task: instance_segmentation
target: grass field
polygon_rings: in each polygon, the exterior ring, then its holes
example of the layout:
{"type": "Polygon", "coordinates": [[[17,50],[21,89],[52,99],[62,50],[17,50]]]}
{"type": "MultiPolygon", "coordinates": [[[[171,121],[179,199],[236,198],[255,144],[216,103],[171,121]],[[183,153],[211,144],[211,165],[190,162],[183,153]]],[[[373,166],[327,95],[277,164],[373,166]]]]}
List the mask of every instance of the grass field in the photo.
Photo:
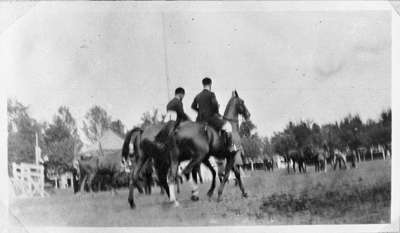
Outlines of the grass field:
{"type": "Polygon", "coordinates": [[[127,190],[123,189],[119,191],[117,196],[113,196],[108,192],[96,193],[92,195],[86,194],[79,196],[73,195],[71,190],[62,190],[46,198],[18,200],[11,205],[10,214],[13,223],[34,226],[155,226],[198,225],[231,225],[270,224],[349,224],[372,223],[386,223],[390,222],[391,161],[378,160],[360,163],[358,169],[350,169],[343,171],[333,171],[330,167],[327,173],[314,173],[313,168],[308,168],[307,174],[288,175],[285,169],[272,172],[256,171],[251,173],[244,180],[249,196],[246,200],[241,198],[240,191],[232,182],[227,185],[221,202],[216,203],[216,194],[210,201],[206,196],[206,192],[209,187],[209,183],[202,184],[200,188],[200,201],[196,202],[190,201],[190,186],[185,182],[178,197],[181,206],[174,208],[167,201],[167,197],[159,194],[159,188],[155,188],[151,196],[140,195],[135,192],[137,208],[133,211],[129,207],[127,201],[127,190]]]}

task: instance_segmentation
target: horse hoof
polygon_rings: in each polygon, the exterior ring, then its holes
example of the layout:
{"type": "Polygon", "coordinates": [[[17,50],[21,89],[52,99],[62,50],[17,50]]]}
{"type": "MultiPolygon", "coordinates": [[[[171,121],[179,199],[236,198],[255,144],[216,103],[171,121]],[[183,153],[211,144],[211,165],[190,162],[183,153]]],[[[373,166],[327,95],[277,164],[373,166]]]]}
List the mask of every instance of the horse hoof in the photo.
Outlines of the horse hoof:
{"type": "Polygon", "coordinates": [[[134,202],[132,201],[134,200],[128,200],[128,201],[130,205],[131,209],[135,209],[136,206],[134,202]]]}
{"type": "Polygon", "coordinates": [[[199,197],[194,195],[192,195],[191,198],[192,201],[199,201],[199,197]]]}
{"type": "Polygon", "coordinates": [[[176,207],[174,208],[179,207],[179,205],[180,205],[178,201],[174,201],[173,203],[173,207],[176,207]]]}
{"type": "Polygon", "coordinates": [[[242,196],[244,198],[248,198],[248,194],[247,193],[243,193],[242,196]]]}
{"type": "Polygon", "coordinates": [[[209,197],[210,199],[213,195],[213,192],[207,192],[208,199],[209,197]]]}

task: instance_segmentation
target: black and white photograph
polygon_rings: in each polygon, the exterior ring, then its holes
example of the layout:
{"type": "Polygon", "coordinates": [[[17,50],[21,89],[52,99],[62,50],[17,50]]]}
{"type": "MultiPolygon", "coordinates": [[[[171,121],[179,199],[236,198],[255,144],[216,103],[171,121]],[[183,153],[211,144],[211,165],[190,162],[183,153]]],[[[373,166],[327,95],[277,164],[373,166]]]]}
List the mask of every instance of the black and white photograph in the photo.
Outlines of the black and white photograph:
{"type": "Polygon", "coordinates": [[[392,109],[397,114],[395,96],[398,71],[399,47],[400,3],[387,1],[369,2],[208,2],[57,2],[6,2],[0,4],[4,20],[0,25],[0,74],[3,80],[4,121],[2,150],[4,179],[2,186],[6,202],[2,227],[12,232],[35,232],[47,227],[70,229],[85,227],[106,228],[123,227],[134,233],[136,228],[170,232],[206,227],[218,232],[215,227],[231,227],[229,232],[239,232],[235,227],[266,227],[261,231],[268,232],[269,227],[290,232],[301,226],[312,227],[316,225],[323,232],[344,226],[343,231],[374,231],[395,232],[399,230],[397,172],[398,162],[396,145],[391,143],[395,128],[395,121],[392,128],[392,109]]]}

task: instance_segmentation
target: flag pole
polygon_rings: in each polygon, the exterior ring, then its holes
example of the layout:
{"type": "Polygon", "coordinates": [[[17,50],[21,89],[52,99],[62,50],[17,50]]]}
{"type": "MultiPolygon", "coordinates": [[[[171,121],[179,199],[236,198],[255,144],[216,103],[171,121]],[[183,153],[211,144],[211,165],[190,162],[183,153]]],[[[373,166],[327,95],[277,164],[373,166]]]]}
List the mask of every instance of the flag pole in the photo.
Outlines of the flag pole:
{"type": "Polygon", "coordinates": [[[166,81],[167,93],[167,97],[169,101],[170,98],[170,83],[168,65],[167,47],[166,34],[165,16],[165,13],[163,12],[161,13],[162,19],[161,17],[162,23],[162,33],[164,53],[164,65],[166,81]]]}

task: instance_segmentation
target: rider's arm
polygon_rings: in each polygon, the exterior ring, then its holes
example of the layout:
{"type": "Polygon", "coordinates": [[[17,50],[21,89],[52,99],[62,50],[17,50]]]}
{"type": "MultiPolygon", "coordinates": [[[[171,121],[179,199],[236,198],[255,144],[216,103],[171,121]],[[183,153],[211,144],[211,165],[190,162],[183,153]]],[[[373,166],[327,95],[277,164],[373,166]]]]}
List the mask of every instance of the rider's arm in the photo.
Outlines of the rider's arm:
{"type": "Polygon", "coordinates": [[[212,96],[211,100],[211,104],[215,112],[219,114],[219,106],[218,102],[214,93],[212,93],[211,98],[212,96]]]}
{"type": "Polygon", "coordinates": [[[188,119],[186,114],[184,113],[183,106],[182,102],[179,102],[179,104],[177,106],[176,112],[177,110],[178,119],[180,119],[186,121],[188,119]]]}
{"type": "Polygon", "coordinates": [[[192,109],[196,111],[199,111],[197,100],[197,98],[194,98],[194,100],[191,106],[192,109]]]}

